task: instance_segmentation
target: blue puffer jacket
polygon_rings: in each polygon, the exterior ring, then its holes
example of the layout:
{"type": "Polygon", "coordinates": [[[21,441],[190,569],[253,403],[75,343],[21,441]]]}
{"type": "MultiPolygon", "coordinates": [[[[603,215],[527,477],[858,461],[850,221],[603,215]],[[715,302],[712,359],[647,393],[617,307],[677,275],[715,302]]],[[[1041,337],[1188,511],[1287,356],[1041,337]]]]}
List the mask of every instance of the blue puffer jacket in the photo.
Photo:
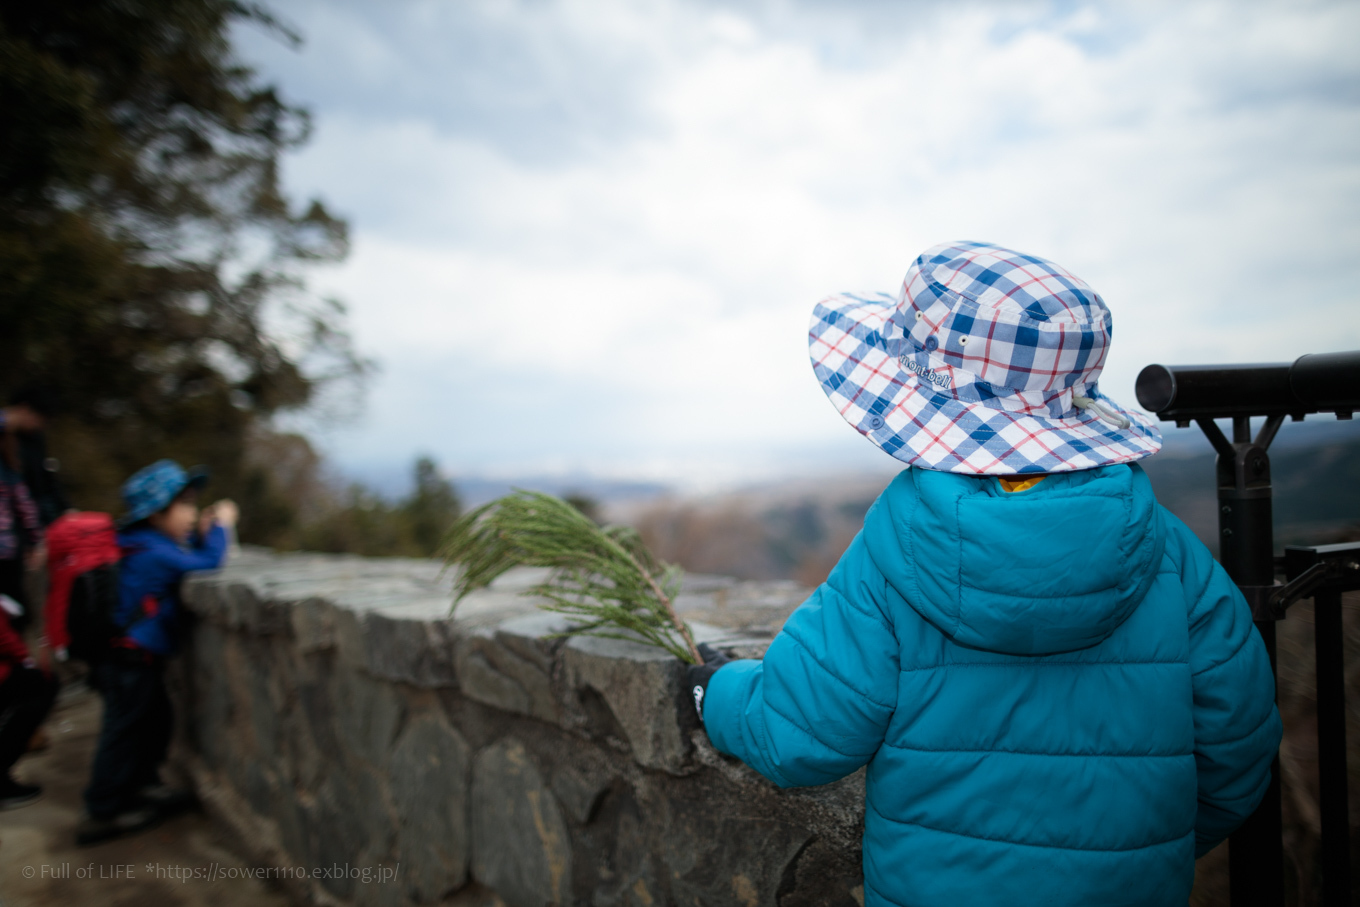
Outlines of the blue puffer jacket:
{"type": "Polygon", "coordinates": [[[167,535],[147,526],[141,526],[119,534],[119,545],[123,553],[119,571],[120,607],[114,618],[119,625],[127,627],[126,638],[147,651],[163,656],[173,654],[176,647],[176,630],[182,605],[180,601],[180,586],[186,572],[217,569],[223,564],[228,542],[225,530],[215,524],[205,536],[195,538],[192,548],[183,548],[167,535]]]}
{"type": "Polygon", "coordinates": [[[1239,591],[1185,526],[1157,504],[1144,472],[1133,465],[1050,476],[1027,492],[1005,493],[996,480],[914,469],[902,472],[869,510],[862,530],[829,578],[790,618],[761,661],[735,661],[714,674],[705,699],[705,726],[713,743],[783,787],[825,784],[868,764],[864,849],[866,905],[1182,905],[1193,883],[1194,858],[1216,845],[1249,815],[1263,795],[1282,732],[1266,652],[1239,591]]]}

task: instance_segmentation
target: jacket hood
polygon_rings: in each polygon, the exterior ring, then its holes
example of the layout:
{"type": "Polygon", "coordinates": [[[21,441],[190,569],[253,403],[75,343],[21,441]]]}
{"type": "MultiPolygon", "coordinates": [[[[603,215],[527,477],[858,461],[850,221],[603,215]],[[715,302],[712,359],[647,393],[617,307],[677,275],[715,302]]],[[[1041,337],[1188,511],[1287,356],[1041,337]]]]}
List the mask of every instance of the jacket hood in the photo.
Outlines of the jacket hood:
{"type": "Polygon", "coordinates": [[[1163,554],[1164,534],[1157,504],[1146,475],[1137,464],[1121,464],[1087,471],[1054,474],[1024,492],[1005,493],[996,479],[913,468],[900,473],[866,515],[864,538],[872,558],[891,586],[926,620],[959,645],[1007,654],[1043,655],[1088,648],[1103,641],[1128,618],[1150,588],[1163,554]]]}

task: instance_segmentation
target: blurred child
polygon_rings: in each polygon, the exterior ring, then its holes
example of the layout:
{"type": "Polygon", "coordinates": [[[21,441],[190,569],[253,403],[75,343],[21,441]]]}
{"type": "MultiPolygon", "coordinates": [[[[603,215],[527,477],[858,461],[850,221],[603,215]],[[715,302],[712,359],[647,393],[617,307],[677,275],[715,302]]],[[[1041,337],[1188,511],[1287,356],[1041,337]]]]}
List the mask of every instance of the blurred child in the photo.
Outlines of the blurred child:
{"type": "Polygon", "coordinates": [[[223,563],[229,541],[226,527],[235,526],[236,505],[223,500],[199,513],[196,501],[207,476],[199,470],[189,474],[171,460],[162,460],[134,474],[122,487],[127,510],[118,542],[124,555],[119,568],[119,610],[114,622],[125,629],[107,656],[92,666],[93,680],[104,700],[103,722],[85,799],[88,816],[77,831],[77,843],[87,844],[149,826],[159,817],[191,803],[190,795],[165,787],[158,776],[171,736],[172,713],[164,681],[165,660],[176,651],[181,608],[180,583],[188,571],[216,569],[223,563]]]}
{"type": "Polygon", "coordinates": [[[1110,312],[1090,286],[1052,262],[985,243],[959,242],[927,249],[911,266],[899,295],[836,296],[816,306],[809,341],[815,375],[841,415],[877,446],[908,464],[867,512],[863,527],[825,583],[790,617],[762,660],[712,661],[690,669],[691,691],[712,743],[783,787],[826,784],[867,765],[863,858],[865,907],[974,905],[1186,905],[1197,858],[1223,840],[1254,810],[1266,790],[1281,734],[1269,659],[1243,596],[1195,535],[1158,504],[1138,460],[1160,449],[1160,433],[1146,415],[1122,408],[1096,387],[1112,336],[1110,312]]]}

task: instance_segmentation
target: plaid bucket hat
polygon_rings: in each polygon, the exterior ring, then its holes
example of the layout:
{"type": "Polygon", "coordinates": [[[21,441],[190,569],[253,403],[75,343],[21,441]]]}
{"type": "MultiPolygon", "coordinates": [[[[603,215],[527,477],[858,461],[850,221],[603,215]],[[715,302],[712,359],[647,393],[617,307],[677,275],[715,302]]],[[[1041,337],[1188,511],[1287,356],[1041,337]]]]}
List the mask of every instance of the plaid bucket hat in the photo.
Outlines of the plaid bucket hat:
{"type": "Polygon", "coordinates": [[[1161,449],[1161,435],[1154,421],[1140,412],[1123,408],[1100,392],[1097,384],[1111,340],[1111,313],[1090,285],[1052,262],[988,243],[960,242],[932,246],[911,264],[898,296],[840,294],[816,305],[809,332],[809,353],[818,382],[844,419],[894,458],[923,468],[969,474],[1005,475],[1083,470],[1147,457],[1161,449]]]}

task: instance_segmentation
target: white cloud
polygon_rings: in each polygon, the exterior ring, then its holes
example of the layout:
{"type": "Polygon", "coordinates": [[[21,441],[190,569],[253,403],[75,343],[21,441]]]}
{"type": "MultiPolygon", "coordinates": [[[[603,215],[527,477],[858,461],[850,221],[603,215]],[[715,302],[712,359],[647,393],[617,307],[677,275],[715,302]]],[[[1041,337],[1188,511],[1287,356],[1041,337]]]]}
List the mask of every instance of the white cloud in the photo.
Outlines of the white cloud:
{"type": "Polygon", "coordinates": [[[341,461],[403,460],[423,448],[463,471],[541,465],[622,470],[648,463],[709,474],[815,455],[859,460],[860,440],[821,398],[804,357],[805,321],[814,301],[839,289],[895,289],[913,255],[941,239],[989,239],[1055,259],[1096,285],[1115,311],[1116,339],[1104,388],[1130,404],[1136,370],[1150,361],[1287,360],[1306,352],[1360,347],[1360,264],[1352,254],[1360,237],[1360,81],[1347,40],[1360,22],[1353,3],[996,4],[899,7],[766,4],[726,9],[658,0],[653,3],[284,5],[309,36],[309,51],[292,61],[252,40],[245,47],[293,93],[316,103],[317,140],[288,167],[292,186],[330,198],[355,222],[353,259],[317,282],[350,301],[358,340],[385,364],[369,418],[333,439],[341,461]]]}

